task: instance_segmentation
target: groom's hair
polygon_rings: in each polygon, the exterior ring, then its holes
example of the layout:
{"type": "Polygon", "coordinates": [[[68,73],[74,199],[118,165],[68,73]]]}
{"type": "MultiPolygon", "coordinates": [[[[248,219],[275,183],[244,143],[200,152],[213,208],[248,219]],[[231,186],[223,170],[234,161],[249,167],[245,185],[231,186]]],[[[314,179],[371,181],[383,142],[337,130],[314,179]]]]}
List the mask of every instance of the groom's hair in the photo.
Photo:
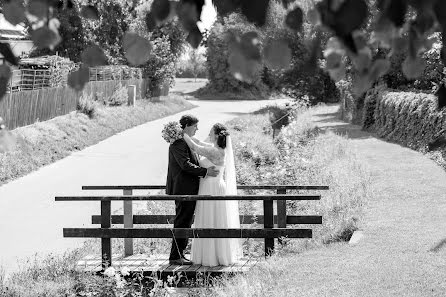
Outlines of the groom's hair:
{"type": "Polygon", "coordinates": [[[183,129],[188,126],[191,126],[199,122],[199,121],[195,116],[191,115],[183,115],[179,121],[182,128],[183,129]]]}

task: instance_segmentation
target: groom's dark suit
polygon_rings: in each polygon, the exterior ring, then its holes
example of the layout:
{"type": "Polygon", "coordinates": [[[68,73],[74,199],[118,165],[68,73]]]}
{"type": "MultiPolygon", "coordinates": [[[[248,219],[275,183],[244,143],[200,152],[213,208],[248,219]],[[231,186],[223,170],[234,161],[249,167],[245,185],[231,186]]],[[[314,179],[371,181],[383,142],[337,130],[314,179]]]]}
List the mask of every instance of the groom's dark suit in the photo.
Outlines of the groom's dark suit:
{"type": "MultiPolygon", "coordinates": [[[[171,195],[197,195],[199,188],[199,177],[206,177],[207,169],[198,166],[198,160],[195,154],[191,152],[191,151],[187,144],[183,139],[179,139],[169,146],[169,158],[167,179],[166,190],[166,194],[171,195]]],[[[176,201],[176,214],[174,222],[174,228],[190,228],[192,224],[196,201],[176,201]]],[[[181,258],[188,242],[188,238],[173,238],[169,260],[173,260],[181,258]]]]}

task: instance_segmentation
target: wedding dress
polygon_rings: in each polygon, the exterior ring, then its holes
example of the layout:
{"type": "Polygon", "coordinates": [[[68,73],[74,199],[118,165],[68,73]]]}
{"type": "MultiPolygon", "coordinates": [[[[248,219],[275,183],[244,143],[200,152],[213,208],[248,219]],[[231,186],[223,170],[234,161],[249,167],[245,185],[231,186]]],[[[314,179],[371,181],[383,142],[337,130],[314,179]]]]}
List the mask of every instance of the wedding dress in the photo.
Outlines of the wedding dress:
{"type": "MultiPolygon", "coordinates": [[[[203,148],[197,151],[203,157],[199,162],[200,166],[206,168],[214,166],[220,171],[217,177],[208,177],[200,179],[199,195],[237,195],[234,160],[230,137],[227,137],[227,145],[224,156],[221,160],[215,160],[215,156],[212,152],[216,148],[203,148]],[[213,159],[214,163],[209,159],[213,159]],[[217,163],[223,165],[215,165],[217,163]]],[[[241,240],[236,238],[194,238],[192,242],[191,259],[194,264],[200,264],[206,266],[230,265],[236,262],[242,255],[241,240]]],[[[196,206],[194,224],[193,228],[219,228],[223,229],[236,228],[240,228],[238,201],[234,200],[217,201],[213,200],[198,200],[196,206]]]]}

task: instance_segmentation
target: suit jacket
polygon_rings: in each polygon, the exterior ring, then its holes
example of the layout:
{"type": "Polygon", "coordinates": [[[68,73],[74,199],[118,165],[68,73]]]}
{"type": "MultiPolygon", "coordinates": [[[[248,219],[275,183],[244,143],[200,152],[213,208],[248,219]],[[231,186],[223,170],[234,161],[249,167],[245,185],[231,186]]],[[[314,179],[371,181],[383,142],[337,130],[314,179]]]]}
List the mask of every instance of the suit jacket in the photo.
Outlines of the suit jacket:
{"type": "Polygon", "coordinates": [[[199,166],[197,157],[190,149],[184,139],[180,139],[169,145],[169,153],[168,170],[166,188],[166,194],[171,195],[194,195],[198,194],[199,184],[199,177],[205,177],[208,170],[199,166]]]}

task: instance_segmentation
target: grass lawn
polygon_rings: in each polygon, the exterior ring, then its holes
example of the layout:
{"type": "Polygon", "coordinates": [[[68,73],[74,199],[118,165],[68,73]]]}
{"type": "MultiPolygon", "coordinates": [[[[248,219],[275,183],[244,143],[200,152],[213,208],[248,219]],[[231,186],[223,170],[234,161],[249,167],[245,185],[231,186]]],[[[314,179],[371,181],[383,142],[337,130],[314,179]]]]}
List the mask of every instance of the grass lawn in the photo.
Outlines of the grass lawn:
{"type": "Polygon", "coordinates": [[[4,184],[29,173],[41,167],[52,163],[69,155],[74,151],[81,150],[125,130],[144,123],[186,110],[195,106],[178,95],[171,95],[159,102],[151,102],[147,100],[137,100],[134,107],[123,106],[111,107],[99,106],[95,117],[91,119],[83,113],[75,112],[46,121],[15,129],[11,132],[18,137],[20,146],[17,150],[0,154],[0,185],[4,184]]]}

